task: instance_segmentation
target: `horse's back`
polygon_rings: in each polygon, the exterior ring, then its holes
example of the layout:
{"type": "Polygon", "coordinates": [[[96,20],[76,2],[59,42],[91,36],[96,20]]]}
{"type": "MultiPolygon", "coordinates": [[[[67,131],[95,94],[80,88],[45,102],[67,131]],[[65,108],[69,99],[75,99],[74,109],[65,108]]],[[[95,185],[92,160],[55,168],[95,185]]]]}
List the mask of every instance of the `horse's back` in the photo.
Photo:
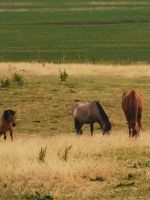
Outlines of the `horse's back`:
{"type": "Polygon", "coordinates": [[[78,120],[86,123],[90,121],[88,120],[94,120],[92,121],[96,120],[96,118],[98,115],[97,106],[96,108],[96,104],[93,100],[93,102],[75,102],[73,105],[73,117],[78,120]]]}

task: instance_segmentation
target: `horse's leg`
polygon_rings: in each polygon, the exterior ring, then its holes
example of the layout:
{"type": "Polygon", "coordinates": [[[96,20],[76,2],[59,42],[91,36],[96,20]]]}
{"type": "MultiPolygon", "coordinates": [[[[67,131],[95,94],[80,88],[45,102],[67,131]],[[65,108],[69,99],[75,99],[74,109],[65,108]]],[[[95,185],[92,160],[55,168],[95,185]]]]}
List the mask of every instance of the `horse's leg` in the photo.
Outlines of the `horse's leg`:
{"type": "Polygon", "coordinates": [[[139,112],[137,118],[138,124],[141,131],[142,129],[142,122],[141,121],[142,117],[142,113],[140,112],[139,112]]]}
{"type": "Polygon", "coordinates": [[[90,128],[91,136],[93,136],[93,129],[94,131],[93,127],[93,123],[90,123],[90,128]]]}
{"type": "Polygon", "coordinates": [[[11,141],[13,141],[13,132],[12,128],[9,130],[10,132],[11,141]]]}
{"type": "Polygon", "coordinates": [[[128,126],[129,132],[129,136],[130,138],[133,137],[132,132],[131,124],[129,122],[128,126]]]}
{"type": "Polygon", "coordinates": [[[144,130],[142,128],[142,121],[141,123],[142,116],[142,112],[139,112],[137,118],[138,125],[140,130],[139,131],[139,135],[142,139],[142,132],[140,131],[144,130]]]}
{"type": "Polygon", "coordinates": [[[79,134],[82,135],[83,133],[82,128],[83,124],[81,123],[79,123],[79,134]]]}
{"type": "Polygon", "coordinates": [[[6,132],[2,133],[4,134],[4,139],[6,142],[7,135],[6,137],[6,132]]]}
{"type": "Polygon", "coordinates": [[[79,134],[78,126],[78,122],[75,118],[74,120],[74,124],[76,132],[79,134]]]}
{"type": "Polygon", "coordinates": [[[74,122],[76,131],[78,134],[82,134],[82,128],[81,130],[82,125],[79,121],[75,119],[74,122]]]}
{"type": "Polygon", "coordinates": [[[100,127],[101,130],[102,128],[102,126],[100,122],[98,120],[98,123],[100,127]]]}
{"type": "Polygon", "coordinates": [[[82,129],[80,129],[79,134],[82,135],[83,133],[82,129]]]}

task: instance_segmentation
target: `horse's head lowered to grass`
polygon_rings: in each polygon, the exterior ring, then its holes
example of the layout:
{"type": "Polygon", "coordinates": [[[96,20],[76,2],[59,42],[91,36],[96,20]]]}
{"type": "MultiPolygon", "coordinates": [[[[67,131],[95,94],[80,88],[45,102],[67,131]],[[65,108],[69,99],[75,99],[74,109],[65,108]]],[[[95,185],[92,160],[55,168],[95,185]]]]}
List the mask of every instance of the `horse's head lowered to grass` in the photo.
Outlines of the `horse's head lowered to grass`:
{"type": "Polygon", "coordinates": [[[99,112],[99,122],[101,126],[103,134],[109,134],[109,132],[110,132],[112,127],[111,122],[110,122],[108,117],[106,113],[101,105],[98,101],[96,101],[96,105],[99,112]]]}

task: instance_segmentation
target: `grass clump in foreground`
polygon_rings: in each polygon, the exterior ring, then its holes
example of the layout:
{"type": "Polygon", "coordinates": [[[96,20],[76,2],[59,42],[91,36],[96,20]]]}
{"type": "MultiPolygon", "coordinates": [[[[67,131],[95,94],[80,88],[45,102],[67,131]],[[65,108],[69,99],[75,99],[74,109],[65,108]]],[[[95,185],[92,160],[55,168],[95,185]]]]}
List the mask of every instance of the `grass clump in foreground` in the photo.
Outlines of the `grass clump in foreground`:
{"type": "Polygon", "coordinates": [[[34,193],[36,194],[28,195],[24,198],[27,200],[54,200],[54,198],[50,195],[41,195],[37,192],[34,193]]]}
{"type": "Polygon", "coordinates": [[[47,149],[47,147],[43,148],[41,148],[39,153],[38,154],[37,160],[41,162],[45,162],[46,153],[47,149]]]}
{"type": "Polygon", "coordinates": [[[17,73],[14,73],[12,77],[12,81],[16,83],[17,85],[22,86],[24,83],[23,76],[17,73]]]}
{"type": "Polygon", "coordinates": [[[11,79],[9,78],[5,78],[1,80],[0,85],[1,88],[9,88],[9,87],[11,84],[11,79]]]}
{"type": "Polygon", "coordinates": [[[61,71],[60,69],[59,74],[60,74],[59,77],[61,81],[62,82],[66,82],[69,76],[67,72],[65,71],[67,70],[61,71]]]}
{"type": "Polygon", "coordinates": [[[69,151],[71,150],[72,146],[68,146],[68,148],[67,146],[63,152],[61,150],[58,152],[58,156],[61,160],[66,161],[68,160],[69,151]]]}
{"type": "Polygon", "coordinates": [[[20,86],[23,86],[24,83],[23,76],[17,73],[15,73],[11,76],[13,77],[7,77],[2,79],[0,83],[0,87],[3,88],[8,88],[12,85],[14,84],[12,83],[15,83],[20,86]]]}

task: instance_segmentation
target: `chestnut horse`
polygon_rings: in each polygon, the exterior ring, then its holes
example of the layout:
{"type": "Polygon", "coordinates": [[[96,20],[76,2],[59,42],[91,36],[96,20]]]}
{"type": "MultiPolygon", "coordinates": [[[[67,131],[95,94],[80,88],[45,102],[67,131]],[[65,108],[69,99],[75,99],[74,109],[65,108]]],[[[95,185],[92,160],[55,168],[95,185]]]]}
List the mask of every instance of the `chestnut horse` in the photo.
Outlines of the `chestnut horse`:
{"type": "Polygon", "coordinates": [[[129,137],[135,137],[140,136],[140,132],[142,128],[142,122],[141,124],[142,115],[142,111],[143,103],[142,96],[139,92],[132,90],[134,91],[127,91],[123,93],[122,100],[122,108],[126,117],[128,123],[129,133],[129,137]]]}

